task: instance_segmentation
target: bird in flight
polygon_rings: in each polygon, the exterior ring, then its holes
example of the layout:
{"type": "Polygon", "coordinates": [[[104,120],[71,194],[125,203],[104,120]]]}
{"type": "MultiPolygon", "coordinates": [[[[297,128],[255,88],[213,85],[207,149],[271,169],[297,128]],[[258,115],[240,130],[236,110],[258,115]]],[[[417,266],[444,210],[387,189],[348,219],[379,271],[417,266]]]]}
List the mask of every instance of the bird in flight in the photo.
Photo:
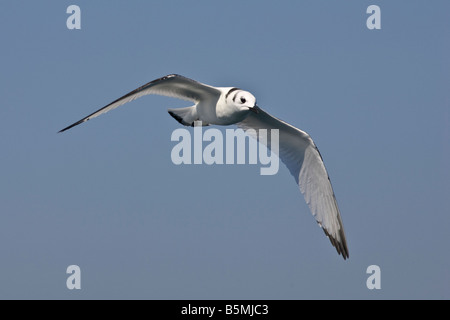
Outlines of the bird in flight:
{"type": "MultiPolygon", "coordinates": [[[[342,221],[340,213],[330,180],[319,151],[309,134],[269,114],[257,106],[255,97],[249,92],[233,87],[213,87],[179,75],[172,74],[152,81],[136,89],[80,120],[59,131],[63,132],[69,129],[129,102],[145,95],[154,94],[177,98],[194,102],[194,106],[168,110],[169,114],[180,123],[187,126],[194,126],[194,122],[201,121],[203,126],[212,125],[235,125],[247,132],[256,132],[260,129],[279,129],[279,157],[287,167],[297,183],[315,219],[339,254],[345,259],[349,258],[349,253],[342,221]]],[[[270,148],[270,140],[262,139],[261,142],[270,148]]],[[[259,139],[259,135],[255,134],[254,138],[259,139]]]]}

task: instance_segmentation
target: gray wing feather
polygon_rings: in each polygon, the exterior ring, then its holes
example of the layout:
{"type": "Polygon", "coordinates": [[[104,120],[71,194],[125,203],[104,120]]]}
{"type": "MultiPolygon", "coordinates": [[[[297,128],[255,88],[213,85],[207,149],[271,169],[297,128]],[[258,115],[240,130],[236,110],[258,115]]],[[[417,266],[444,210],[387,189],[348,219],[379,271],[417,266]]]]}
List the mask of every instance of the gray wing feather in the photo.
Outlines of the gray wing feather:
{"type": "MultiPolygon", "coordinates": [[[[339,254],[345,259],[349,257],[348,249],[342,221],[340,213],[329,177],[318,149],[309,135],[305,132],[283,121],[276,118],[259,108],[257,108],[256,113],[252,113],[243,121],[236,125],[245,130],[249,129],[279,129],[279,157],[289,170],[294,177],[315,219],[322,228],[339,254]]],[[[270,148],[270,138],[268,138],[266,145],[270,148]]],[[[254,132],[250,130],[249,134],[254,136],[254,132]]]]}
{"type": "Polygon", "coordinates": [[[62,132],[116,108],[128,102],[132,101],[145,95],[154,94],[177,98],[184,100],[192,101],[196,103],[202,99],[213,97],[218,98],[220,95],[220,91],[214,87],[203,84],[196,81],[176,74],[172,74],[152,81],[132,91],[82,119],[59,131],[62,132]]]}

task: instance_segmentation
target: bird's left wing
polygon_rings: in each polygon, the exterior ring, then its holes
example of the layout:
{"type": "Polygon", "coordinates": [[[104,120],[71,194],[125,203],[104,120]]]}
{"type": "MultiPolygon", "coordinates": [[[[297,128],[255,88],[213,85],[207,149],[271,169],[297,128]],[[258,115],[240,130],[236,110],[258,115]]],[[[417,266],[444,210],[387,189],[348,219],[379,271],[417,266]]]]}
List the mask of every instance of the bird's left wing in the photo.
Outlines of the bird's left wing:
{"type": "MultiPolygon", "coordinates": [[[[270,129],[279,129],[279,157],[289,170],[294,177],[313,215],[318,223],[322,228],[339,254],[345,259],[349,257],[348,249],[341,216],[331,184],[329,177],[324,165],[323,160],[315,144],[309,135],[305,132],[287,123],[272,116],[256,106],[254,112],[250,112],[249,116],[241,122],[237,123],[237,126],[243,129],[258,139],[258,129],[267,129],[270,135],[270,129]],[[254,131],[247,129],[254,129],[254,131]]],[[[268,138],[263,141],[270,149],[270,143],[271,139],[268,138]]]]}
{"type": "Polygon", "coordinates": [[[132,91],[82,119],[59,131],[62,132],[118,107],[126,103],[148,94],[154,94],[177,98],[190,101],[197,102],[203,99],[218,99],[221,93],[218,89],[179,75],[173,74],[152,81],[132,91]]]}

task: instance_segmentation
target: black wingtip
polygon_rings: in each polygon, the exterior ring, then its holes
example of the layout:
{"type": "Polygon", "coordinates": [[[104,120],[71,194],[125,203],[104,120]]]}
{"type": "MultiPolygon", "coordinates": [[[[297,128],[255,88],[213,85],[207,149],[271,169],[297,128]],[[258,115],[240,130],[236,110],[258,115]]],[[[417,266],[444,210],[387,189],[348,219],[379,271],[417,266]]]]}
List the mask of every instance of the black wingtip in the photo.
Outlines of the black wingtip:
{"type": "Polygon", "coordinates": [[[60,133],[61,133],[72,128],[73,127],[74,127],[88,120],[81,120],[77,122],[57,132],[60,133]]]}
{"type": "Polygon", "coordinates": [[[176,120],[181,124],[184,124],[184,122],[182,118],[173,112],[172,111],[168,111],[169,114],[176,120]]]}
{"type": "Polygon", "coordinates": [[[329,239],[331,243],[336,250],[338,254],[342,256],[344,260],[345,260],[349,259],[349,252],[345,237],[345,235],[342,231],[340,234],[341,238],[341,240],[339,241],[333,237],[323,228],[322,229],[325,234],[329,239]]]}

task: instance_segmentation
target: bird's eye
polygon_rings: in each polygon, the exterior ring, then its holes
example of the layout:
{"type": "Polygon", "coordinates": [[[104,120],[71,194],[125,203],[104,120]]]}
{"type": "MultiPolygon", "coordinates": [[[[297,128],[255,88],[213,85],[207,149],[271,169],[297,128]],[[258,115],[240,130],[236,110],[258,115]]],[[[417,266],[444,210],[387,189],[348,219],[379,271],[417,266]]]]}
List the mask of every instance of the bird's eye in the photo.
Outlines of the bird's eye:
{"type": "Polygon", "coordinates": [[[242,103],[246,103],[246,99],[243,97],[242,96],[240,100],[241,102],[242,103]]]}

